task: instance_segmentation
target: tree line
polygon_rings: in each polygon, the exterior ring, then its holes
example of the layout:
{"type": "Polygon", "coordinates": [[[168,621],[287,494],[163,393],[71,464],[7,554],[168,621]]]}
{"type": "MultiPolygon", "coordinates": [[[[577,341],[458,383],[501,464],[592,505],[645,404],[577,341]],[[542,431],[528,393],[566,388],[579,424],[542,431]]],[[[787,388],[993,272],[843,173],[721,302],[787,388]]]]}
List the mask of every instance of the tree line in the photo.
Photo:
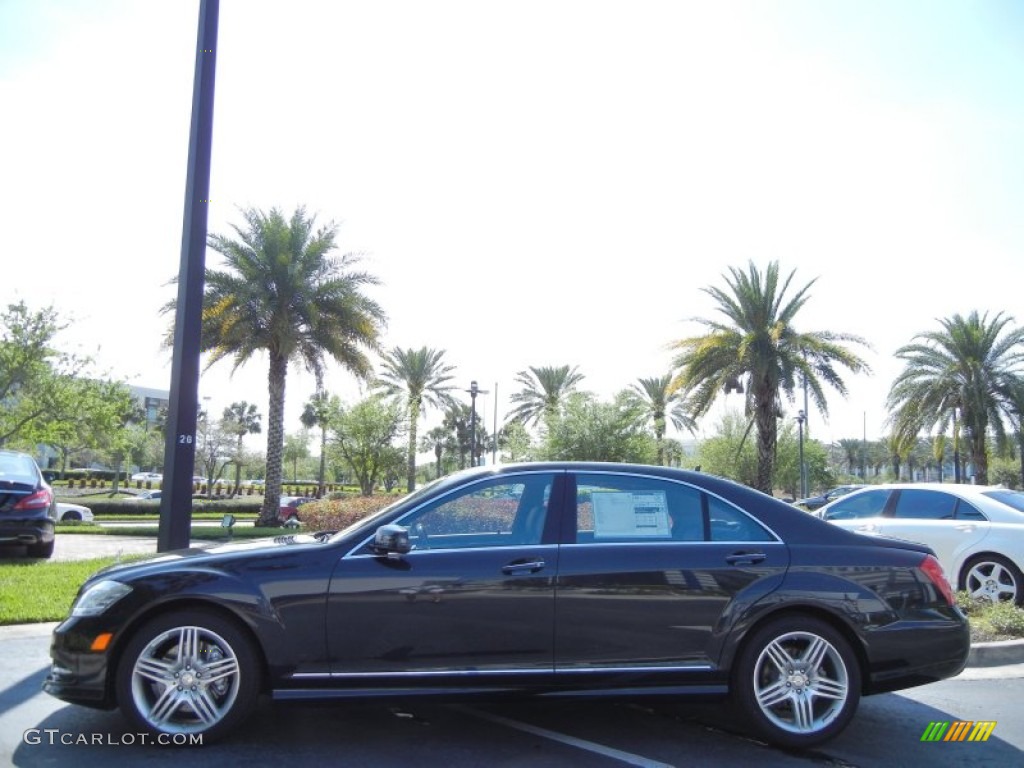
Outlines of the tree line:
{"type": "MultiPolygon", "coordinates": [[[[497,435],[488,436],[481,418],[473,435],[464,422],[468,407],[452,383],[454,369],[441,349],[381,347],[387,314],[365,291],[380,281],[360,268],[357,254],[336,255],[337,224],[320,225],[301,206],[288,218],[279,210],[244,209],[233,236],[210,234],[208,246],[223,257],[222,265],[206,271],[201,347],[208,367],[228,360],[236,370],[262,351],[269,359],[264,523],[276,520],[286,443],[283,419],[289,364],[297,363],[315,376],[316,394],[303,411],[303,426],[320,431],[320,484],[331,461],[355,473],[364,491],[403,476],[409,490],[420,476],[415,457],[424,450],[435,453],[437,474],[453,464],[462,465],[475,444],[513,460],[540,458],[680,463],[681,443],[665,438],[668,425],[692,433],[722,395],[737,392],[743,404],[736,420],[718,425],[718,435],[734,440],[732,474],[756,488],[772,493],[785,471],[792,424],[783,410],[805,392],[817,411],[827,418],[829,393],[846,396],[844,376],[871,372],[859,352],[868,342],[849,332],[801,329],[798,318],[815,282],[795,283],[795,271],[783,274],[778,262],[727,269],[721,284],[702,288],[715,302],[714,318],[694,318],[703,332],[675,341],[671,370],[640,378],[606,403],[580,388],[585,375],[572,365],[532,366],[517,373],[511,412],[497,435]],[[326,390],[325,371],[329,360],[371,386],[371,395],[359,403],[344,405],[326,390]],[[443,425],[419,436],[420,420],[433,408],[443,411],[443,425]],[[745,471],[737,463],[752,443],[754,454],[745,471]]],[[[939,320],[939,328],[923,331],[895,353],[904,364],[887,397],[890,433],[885,442],[891,460],[905,463],[924,439],[942,467],[946,450],[957,454],[956,477],[969,466],[975,482],[989,481],[989,457],[1024,456],[1024,334],[1008,315],[973,312],[939,320]]],[[[36,313],[14,304],[3,317],[4,335],[0,350],[0,439],[59,444],[59,430],[73,431],[80,376],[83,362],[47,347],[60,325],[52,309],[36,313]]],[[[95,414],[113,435],[133,420],[117,407],[95,414]]]]}

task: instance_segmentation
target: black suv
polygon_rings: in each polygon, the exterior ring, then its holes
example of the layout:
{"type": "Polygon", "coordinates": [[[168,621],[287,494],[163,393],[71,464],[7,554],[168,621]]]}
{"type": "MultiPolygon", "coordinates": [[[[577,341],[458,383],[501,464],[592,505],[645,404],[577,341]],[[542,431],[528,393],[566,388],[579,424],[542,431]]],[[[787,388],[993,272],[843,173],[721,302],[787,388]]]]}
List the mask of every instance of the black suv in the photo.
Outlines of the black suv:
{"type": "Polygon", "coordinates": [[[54,527],[57,517],[55,497],[34,459],[27,454],[0,449],[0,545],[15,544],[27,544],[29,557],[52,557],[54,546],[54,527]]]}

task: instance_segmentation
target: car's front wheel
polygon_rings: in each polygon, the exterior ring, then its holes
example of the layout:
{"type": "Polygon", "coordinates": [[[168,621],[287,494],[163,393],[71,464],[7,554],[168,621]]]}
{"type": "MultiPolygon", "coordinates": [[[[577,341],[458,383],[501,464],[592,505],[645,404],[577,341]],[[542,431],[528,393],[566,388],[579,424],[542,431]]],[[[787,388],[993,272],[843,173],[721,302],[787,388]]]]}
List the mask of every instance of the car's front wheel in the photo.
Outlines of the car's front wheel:
{"type": "Polygon", "coordinates": [[[733,688],[747,721],[768,741],[782,746],[802,748],[815,745],[837,736],[851,720],[859,704],[861,681],[859,665],[846,639],[829,624],[811,617],[788,616],[770,622],[757,629],[745,644],[735,669],[733,688]]]}
{"type": "Polygon", "coordinates": [[[1019,568],[1010,561],[998,555],[986,555],[973,558],[964,567],[962,579],[962,588],[967,590],[974,599],[985,599],[995,602],[1011,602],[1017,605],[1024,605],[1024,576],[1019,568]]]}
{"type": "Polygon", "coordinates": [[[124,650],[118,667],[116,684],[119,705],[127,717],[144,729],[157,734],[202,734],[204,741],[218,739],[251,712],[259,693],[261,673],[256,653],[248,636],[231,621],[215,613],[204,611],[177,611],[152,620],[135,633],[124,650]]]}

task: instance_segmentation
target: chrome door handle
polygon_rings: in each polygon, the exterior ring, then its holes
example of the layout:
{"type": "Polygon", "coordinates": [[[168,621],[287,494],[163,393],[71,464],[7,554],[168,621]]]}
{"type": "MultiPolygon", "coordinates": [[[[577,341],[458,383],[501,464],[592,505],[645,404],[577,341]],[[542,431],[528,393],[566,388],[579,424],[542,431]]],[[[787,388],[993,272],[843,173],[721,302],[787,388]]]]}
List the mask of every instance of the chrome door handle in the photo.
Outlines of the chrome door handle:
{"type": "Polygon", "coordinates": [[[529,562],[511,563],[502,567],[502,572],[507,575],[527,573],[536,573],[545,567],[546,563],[538,560],[529,562]]]}
{"type": "Polygon", "coordinates": [[[766,554],[762,552],[756,552],[744,553],[740,552],[729,555],[725,558],[726,562],[731,565],[751,565],[763,562],[766,558],[766,554]]]}

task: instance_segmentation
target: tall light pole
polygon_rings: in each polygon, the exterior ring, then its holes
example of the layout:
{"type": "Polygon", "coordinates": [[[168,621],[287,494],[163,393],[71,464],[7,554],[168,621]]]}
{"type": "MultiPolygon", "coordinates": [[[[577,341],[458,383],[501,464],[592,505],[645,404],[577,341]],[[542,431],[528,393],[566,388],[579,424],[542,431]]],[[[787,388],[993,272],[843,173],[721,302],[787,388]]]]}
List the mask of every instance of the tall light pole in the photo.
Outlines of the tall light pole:
{"type": "MultiPolygon", "coordinates": [[[[493,420],[492,447],[492,465],[497,465],[497,452],[498,448],[497,443],[498,430],[497,423],[497,416],[498,384],[496,381],[494,391],[493,420]]],[[[1022,473],[1024,473],[1024,462],[1022,462],[1022,473]]],[[[1022,440],[1024,440],[1024,433],[1022,433],[1022,440]]]]}
{"type": "Polygon", "coordinates": [[[471,454],[470,466],[477,466],[477,445],[476,422],[476,414],[475,403],[477,395],[482,394],[488,394],[488,391],[480,389],[477,381],[473,380],[468,391],[471,396],[471,438],[470,442],[471,454]]]}
{"type": "Polygon", "coordinates": [[[193,477],[195,461],[199,368],[210,186],[215,73],[219,11],[219,0],[201,0],[195,58],[181,254],[179,264],[170,388],[165,430],[165,454],[157,552],[186,548],[190,545],[191,530],[193,477]]]}
{"type": "Polygon", "coordinates": [[[804,424],[806,420],[806,413],[801,409],[796,417],[798,424],[799,460],[800,486],[801,498],[807,498],[807,480],[804,456],[804,424]]]}

